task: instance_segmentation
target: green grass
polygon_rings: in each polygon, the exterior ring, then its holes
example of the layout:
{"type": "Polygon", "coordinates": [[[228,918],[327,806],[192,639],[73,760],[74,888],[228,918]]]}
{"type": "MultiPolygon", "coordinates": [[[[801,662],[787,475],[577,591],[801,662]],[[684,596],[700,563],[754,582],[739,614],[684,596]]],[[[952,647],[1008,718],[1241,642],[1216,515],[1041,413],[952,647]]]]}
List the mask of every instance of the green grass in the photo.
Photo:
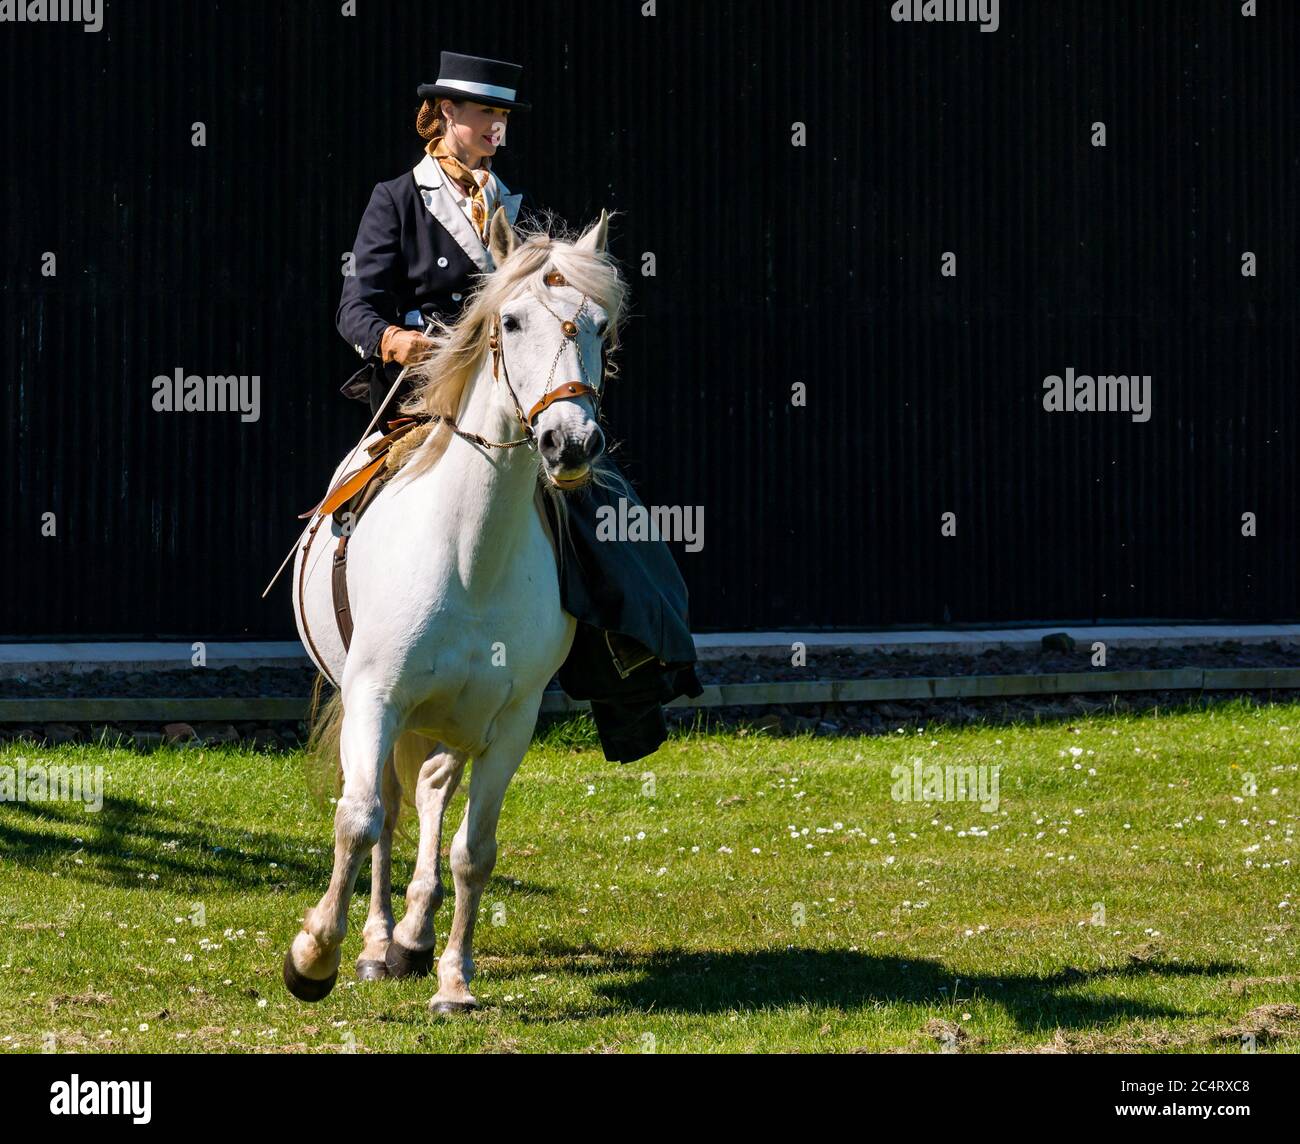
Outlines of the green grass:
{"type": "MultiPolygon", "coordinates": [[[[605,763],[583,725],[550,729],[530,752],[505,801],[496,873],[485,895],[477,945],[479,1013],[450,1021],[427,1013],[433,981],[352,982],[367,894],[355,896],[339,988],[316,1007],[290,999],[279,979],[282,953],[328,879],[330,812],[310,802],[297,755],[175,748],[146,756],[111,748],[4,748],[0,766],[39,760],[105,767],[106,802],[98,814],[71,803],[0,803],[0,1047],[6,1050],[157,1051],[619,1051],[942,1051],[980,1051],[1239,1052],[1238,1033],[1256,1032],[1259,1052],[1300,1050],[1296,909],[1297,746],[1300,706],[1232,704],[1217,709],[839,739],[733,734],[683,735],[632,767],[605,763]],[[1000,807],[992,814],[968,802],[905,803],[891,799],[892,766],[926,763],[1000,766],[1000,807]],[[1244,774],[1254,774],[1258,793],[1243,793],[1244,774]],[[1106,923],[1090,924],[1100,901],[1106,923]]],[[[394,878],[402,891],[414,851],[401,845],[394,878]]],[[[451,913],[450,900],[438,914],[439,951],[451,913]]]]}

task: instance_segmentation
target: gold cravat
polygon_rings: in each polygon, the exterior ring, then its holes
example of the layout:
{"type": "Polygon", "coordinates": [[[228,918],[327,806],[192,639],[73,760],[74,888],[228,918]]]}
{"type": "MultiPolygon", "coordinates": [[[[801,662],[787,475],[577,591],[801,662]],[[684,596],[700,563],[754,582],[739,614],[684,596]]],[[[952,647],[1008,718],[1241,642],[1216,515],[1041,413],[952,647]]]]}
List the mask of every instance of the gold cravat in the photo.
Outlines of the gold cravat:
{"type": "Polygon", "coordinates": [[[485,187],[492,176],[490,170],[484,166],[474,170],[466,167],[447,147],[445,138],[440,138],[431,153],[448,176],[459,185],[470,198],[473,224],[481,238],[486,242],[488,217],[485,187]]]}

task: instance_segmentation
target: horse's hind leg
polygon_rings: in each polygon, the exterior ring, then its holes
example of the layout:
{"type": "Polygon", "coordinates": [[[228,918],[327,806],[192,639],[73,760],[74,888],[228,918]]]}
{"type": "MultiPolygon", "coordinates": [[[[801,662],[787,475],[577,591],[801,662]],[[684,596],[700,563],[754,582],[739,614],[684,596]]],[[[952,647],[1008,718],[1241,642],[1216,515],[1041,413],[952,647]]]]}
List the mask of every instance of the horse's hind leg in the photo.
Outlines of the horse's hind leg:
{"type": "Polygon", "coordinates": [[[387,967],[390,977],[425,976],[433,967],[435,941],[434,915],[444,897],[440,855],[445,810],[460,780],[467,756],[439,745],[421,765],[415,791],[415,801],[419,816],[419,845],[416,864],[408,889],[404,917],[395,929],[387,953],[387,967]]]}
{"type": "Polygon", "coordinates": [[[531,739],[541,695],[534,702],[518,704],[508,717],[501,716],[499,735],[487,749],[474,760],[466,813],[451,846],[451,863],[456,889],[453,919],[446,947],[438,962],[439,989],[429,1005],[435,1013],[447,1014],[475,1009],[478,1003],[467,987],[473,975],[472,940],[481,897],[495,864],[497,854],[496,829],[506,789],[522,760],[531,739]]]}
{"type": "Polygon", "coordinates": [[[336,806],[334,863],[330,885],[318,904],[306,912],[303,927],[292,943],[282,970],[287,989],[302,1001],[319,1001],[331,991],[337,978],[342,943],[347,929],[347,913],[357,874],[366,852],[379,842],[386,817],[381,796],[385,765],[395,737],[396,717],[382,697],[353,686],[345,695],[340,747],[344,780],[343,793],[336,806]]]}
{"type": "Polygon", "coordinates": [[[377,980],[387,976],[385,959],[394,924],[391,901],[391,874],[393,834],[400,809],[401,791],[394,758],[390,756],[385,767],[381,794],[385,816],[380,838],[371,851],[371,890],[367,919],[363,931],[363,948],[356,964],[356,973],[359,980],[377,980]]]}

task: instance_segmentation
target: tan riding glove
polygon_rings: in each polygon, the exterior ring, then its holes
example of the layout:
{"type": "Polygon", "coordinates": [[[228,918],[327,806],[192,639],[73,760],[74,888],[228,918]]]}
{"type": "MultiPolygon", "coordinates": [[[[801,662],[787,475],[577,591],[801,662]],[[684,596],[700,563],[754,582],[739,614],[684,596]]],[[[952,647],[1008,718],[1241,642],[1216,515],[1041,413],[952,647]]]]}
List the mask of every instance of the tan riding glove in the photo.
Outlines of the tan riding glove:
{"type": "Polygon", "coordinates": [[[387,328],[381,339],[380,348],[382,361],[386,363],[395,362],[405,367],[415,364],[425,359],[434,347],[434,343],[417,331],[409,330],[393,325],[387,328]]]}

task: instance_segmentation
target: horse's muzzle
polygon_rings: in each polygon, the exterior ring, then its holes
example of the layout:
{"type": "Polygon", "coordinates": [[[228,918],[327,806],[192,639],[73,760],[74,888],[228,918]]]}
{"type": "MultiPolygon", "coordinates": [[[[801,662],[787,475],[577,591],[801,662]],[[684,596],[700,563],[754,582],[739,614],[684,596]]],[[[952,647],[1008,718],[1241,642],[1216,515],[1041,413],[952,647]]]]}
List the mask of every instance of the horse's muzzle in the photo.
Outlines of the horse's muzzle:
{"type": "Polygon", "coordinates": [[[554,484],[561,488],[576,488],[589,482],[592,463],[603,453],[605,446],[604,434],[598,424],[592,422],[587,425],[585,432],[577,435],[554,428],[543,431],[538,438],[538,450],[545,464],[547,475],[554,484]]]}

